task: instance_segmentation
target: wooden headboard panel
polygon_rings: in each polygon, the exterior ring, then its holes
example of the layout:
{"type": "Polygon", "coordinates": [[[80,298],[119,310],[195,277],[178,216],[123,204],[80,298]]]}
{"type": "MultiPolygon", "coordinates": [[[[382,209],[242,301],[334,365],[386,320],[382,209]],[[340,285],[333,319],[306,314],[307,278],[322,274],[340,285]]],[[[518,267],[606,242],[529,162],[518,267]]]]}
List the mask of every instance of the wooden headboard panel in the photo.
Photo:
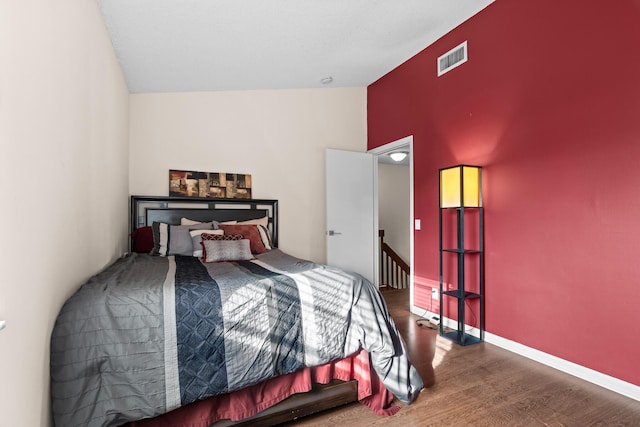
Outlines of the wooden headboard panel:
{"type": "Polygon", "coordinates": [[[163,222],[171,224],[179,224],[182,217],[204,222],[215,220],[220,222],[225,221],[237,220],[241,221],[269,217],[269,228],[271,233],[273,246],[278,247],[278,201],[269,199],[224,199],[153,196],[131,196],[130,231],[142,227],[151,225],[154,221],[163,222]]]}

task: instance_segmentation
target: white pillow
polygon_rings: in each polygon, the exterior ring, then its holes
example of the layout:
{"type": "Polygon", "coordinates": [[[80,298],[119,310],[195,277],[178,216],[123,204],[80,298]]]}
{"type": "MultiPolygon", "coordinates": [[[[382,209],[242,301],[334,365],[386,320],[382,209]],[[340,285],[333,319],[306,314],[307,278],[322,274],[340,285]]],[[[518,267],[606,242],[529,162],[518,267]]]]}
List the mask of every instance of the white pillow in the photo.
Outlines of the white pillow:
{"type": "Polygon", "coordinates": [[[239,221],[236,223],[241,224],[250,224],[261,225],[266,228],[268,228],[269,219],[267,215],[265,217],[257,219],[248,220],[244,221],[239,221]]]}
{"type": "Polygon", "coordinates": [[[214,230],[208,229],[210,230],[191,230],[189,233],[191,237],[192,241],[193,256],[200,258],[203,256],[203,252],[201,243],[202,241],[202,234],[224,235],[224,230],[214,230]]]}
{"type": "Polygon", "coordinates": [[[221,222],[220,224],[229,225],[241,224],[250,225],[261,225],[265,227],[268,227],[268,216],[265,216],[265,217],[257,219],[248,220],[242,221],[233,220],[221,222]]]}
{"type": "Polygon", "coordinates": [[[196,221],[188,219],[183,217],[180,221],[180,225],[195,225],[203,223],[200,221],[196,221]]]}

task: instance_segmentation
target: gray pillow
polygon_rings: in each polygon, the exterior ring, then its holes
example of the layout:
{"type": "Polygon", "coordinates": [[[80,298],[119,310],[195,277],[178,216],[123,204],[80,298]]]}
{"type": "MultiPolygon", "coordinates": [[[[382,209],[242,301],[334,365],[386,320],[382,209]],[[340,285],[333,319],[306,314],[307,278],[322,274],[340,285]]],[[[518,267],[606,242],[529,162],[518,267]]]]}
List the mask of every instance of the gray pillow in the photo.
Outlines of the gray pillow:
{"type": "Polygon", "coordinates": [[[248,239],[242,239],[238,240],[202,240],[203,252],[203,262],[241,261],[254,259],[250,247],[250,243],[248,239]]]}
{"type": "Polygon", "coordinates": [[[154,247],[151,253],[153,255],[165,256],[170,255],[178,255],[193,256],[193,249],[192,240],[189,231],[196,229],[213,229],[212,222],[192,225],[174,225],[158,222],[153,222],[152,226],[154,242],[154,247]]]}
{"type": "Polygon", "coordinates": [[[193,251],[192,256],[200,258],[203,256],[202,237],[202,233],[213,234],[223,236],[224,234],[224,230],[215,229],[209,230],[210,229],[200,230],[191,228],[189,232],[192,240],[192,247],[193,251]]]}

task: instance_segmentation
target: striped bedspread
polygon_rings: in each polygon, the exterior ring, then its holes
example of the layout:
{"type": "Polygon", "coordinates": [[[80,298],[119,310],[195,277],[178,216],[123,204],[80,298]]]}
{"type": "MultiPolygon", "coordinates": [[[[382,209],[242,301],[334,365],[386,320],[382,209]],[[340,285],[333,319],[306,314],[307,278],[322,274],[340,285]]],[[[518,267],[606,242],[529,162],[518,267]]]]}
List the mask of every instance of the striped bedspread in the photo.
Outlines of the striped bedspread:
{"type": "Polygon", "coordinates": [[[275,249],[251,261],[204,264],[193,257],[156,257],[133,254],[119,260],[84,284],[63,306],[56,322],[51,338],[51,374],[52,408],[56,426],[109,426],[159,415],[181,406],[206,397],[237,390],[271,377],[296,371],[306,366],[317,366],[352,354],[363,347],[370,353],[373,367],[388,390],[406,404],[414,400],[422,386],[422,380],[407,358],[405,347],[377,289],[359,275],[298,259],[275,249]]]}

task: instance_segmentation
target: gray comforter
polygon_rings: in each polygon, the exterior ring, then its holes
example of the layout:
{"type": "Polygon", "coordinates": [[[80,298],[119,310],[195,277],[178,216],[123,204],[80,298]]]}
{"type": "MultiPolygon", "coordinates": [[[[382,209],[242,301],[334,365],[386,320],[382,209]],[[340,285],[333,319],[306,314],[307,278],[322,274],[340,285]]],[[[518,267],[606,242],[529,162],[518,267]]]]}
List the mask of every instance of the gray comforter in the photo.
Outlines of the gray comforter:
{"type": "Polygon", "coordinates": [[[388,390],[405,403],[412,402],[423,385],[419,375],[408,359],[404,345],[377,289],[360,276],[295,258],[275,249],[252,261],[204,264],[192,257],[157,257],[133,254],[119,260],[84,284],[64,305],[54,327],[51,343],[51,382],[53,415],[56,426],[107,426],[159,415],[196,400],[236,390],[272,377],[349,356],[363,347],[370,353],[373,367],[388,390]]]}

